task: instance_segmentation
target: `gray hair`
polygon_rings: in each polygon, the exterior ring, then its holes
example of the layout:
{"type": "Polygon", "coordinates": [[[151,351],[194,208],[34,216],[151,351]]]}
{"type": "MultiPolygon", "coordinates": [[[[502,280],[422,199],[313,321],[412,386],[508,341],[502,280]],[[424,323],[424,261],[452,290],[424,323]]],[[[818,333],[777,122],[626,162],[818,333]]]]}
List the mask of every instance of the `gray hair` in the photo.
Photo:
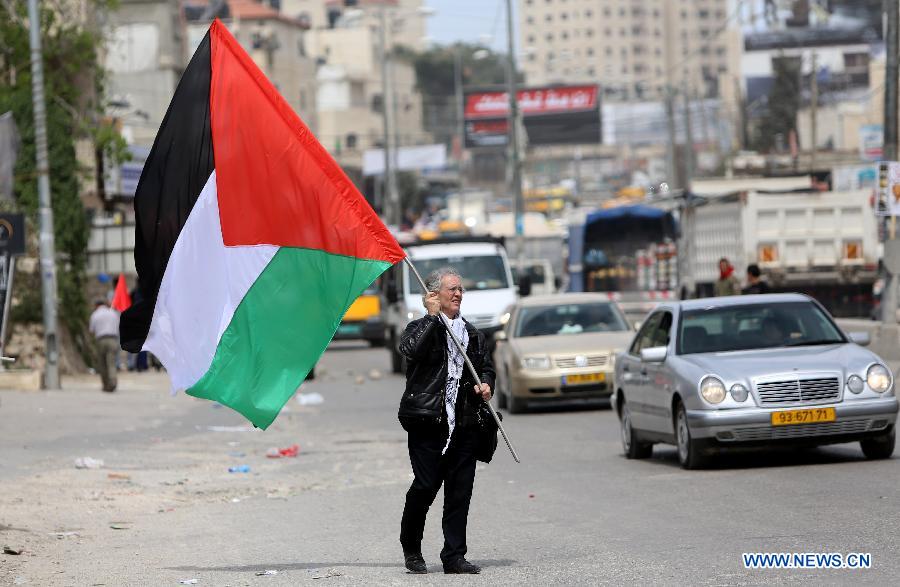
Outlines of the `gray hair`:
{"type": "Polygon", "coordinates": [[[460,274],[455,268],[447,266],[439,268],[428,274],[424,281],[426,290],[422,295],[423,304],[427,293],[439,291],[444,277],[451,276],[455,276],[462,279],[460,274]]]}

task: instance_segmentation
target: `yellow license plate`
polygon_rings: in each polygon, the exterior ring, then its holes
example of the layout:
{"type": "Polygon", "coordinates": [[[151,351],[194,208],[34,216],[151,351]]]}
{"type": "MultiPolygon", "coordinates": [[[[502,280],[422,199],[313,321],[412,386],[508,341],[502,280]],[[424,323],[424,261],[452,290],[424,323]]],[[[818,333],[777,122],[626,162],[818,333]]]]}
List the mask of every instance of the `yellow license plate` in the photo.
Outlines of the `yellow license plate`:
{"type": "Polygon", "coordinates": [[[771,424],[774,426],[793,425],[823,422],[831,422],[836,420],[836,413],[833,407],[827,408],[820,408],[780,411],[771,413],[771,424]]]}
{"type": "Polygon", "coordinates": [[[569,385],[574,384],[597,383],[606,381],[606,373],[590,373],[588,374],[576,374],[565,376],[563,383],[569,385]]]}

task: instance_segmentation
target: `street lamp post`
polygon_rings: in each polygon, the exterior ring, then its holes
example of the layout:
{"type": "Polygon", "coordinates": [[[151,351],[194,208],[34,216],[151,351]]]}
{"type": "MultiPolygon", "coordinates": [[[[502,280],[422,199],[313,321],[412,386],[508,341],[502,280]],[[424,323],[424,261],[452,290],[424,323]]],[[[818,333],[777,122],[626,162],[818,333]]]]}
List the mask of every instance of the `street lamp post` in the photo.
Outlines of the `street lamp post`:
{"type": "Polygon", "coordinates": [[[516,57],[514,42],[514,29],[512,5],[512,0],[506,0],[507,32],[507,91],[509,104],[508,119],[508,146],[510,175],[510,188],[514,201],[515,230],[517,254],[517,263],[521,270],[524,259],[524,229],[523,222],[524,204],[522,188],[521,165],[518,134],[519,110],[517,98],[516,57]]]}
{"type": "Polygon", "coordinates": [[[458,167],[459,183],[459,202],[460,220],[464,223],[466,219],[465,214],[464,160],[465,137],[463,79],[462,64],[462,45],[457,43],[454,54],[454,76],[457,122],[458,159],[457,163],[458,167]]]}
{"type": "Polygon", "coordinates": [[[40,33],[41,29],[37,0],[29,0],[28,7],[30,26],[30,42],[33,102],[35,129],[36,160],[38,179],[38,200],[40,269],[43,298],[43,315],[45,348],[44,389],[60,389],[58,365],[56,283],[55,246],[49,175],[46,117],[44,90],[42,53],[40,33]]]}
{"type": "Polygon", "coordinates": [[[383,144],[384,160],[384,198],[387,204],[386,216],[389,223],[393,222],[398,228],[401,223],[400,201],[395,168],[395,157],[396,145],[394,144],[395,134],[393,87],[391,60],[386,36],[387,32],[388,22],[386,6],[382,3],[379,13],[380,22],[379,31],[379,50],[381,61],[382,95],[382,111],[384,134],[383,144]]]}

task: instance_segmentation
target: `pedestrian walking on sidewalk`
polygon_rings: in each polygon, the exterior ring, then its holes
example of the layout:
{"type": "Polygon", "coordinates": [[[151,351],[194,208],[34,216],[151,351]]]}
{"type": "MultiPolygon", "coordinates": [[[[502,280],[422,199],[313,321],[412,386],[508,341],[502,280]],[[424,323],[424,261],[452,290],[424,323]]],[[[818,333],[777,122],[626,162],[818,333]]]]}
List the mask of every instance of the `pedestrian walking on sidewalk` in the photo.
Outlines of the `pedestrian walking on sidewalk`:
{"type": "Polygon", "coordinates": [[[117,359],[119,352],[119,313],[108,306],[105,300],[96,300],[95,309],[90,318],[89,329],[97,341],[97,368],[101,377],[104,392],[114,392],[117,385],[117,359]]]}
{"type": "Polygon", "coordinates": [[[412,573],[427,573],[427,568],[421,548],[427,513],[443,483],[444,489],[443,529],[444,545],[440,555],[445,573],[480,573],[479,567],[467,561],[466,526],[475,477],[478,433],[477,422],[479,404],[491,398],[495,374],[484,335],[461,316],[460,308],[464,292],[461,275],[451,268],[443,268],[431,273],[425,281],[426,289],[422,299],[428,315],[409,323],[401,337],[399,351],[407,360],[407,379],[398,414],[401,423],[408,434],[408,447],[414,479],[407,493],[401,524],[400,540],[407,569],[412,573]],[[483,383],[479,388],[466,368],[464,359],[446,329],[445,318],[483,383]]]}

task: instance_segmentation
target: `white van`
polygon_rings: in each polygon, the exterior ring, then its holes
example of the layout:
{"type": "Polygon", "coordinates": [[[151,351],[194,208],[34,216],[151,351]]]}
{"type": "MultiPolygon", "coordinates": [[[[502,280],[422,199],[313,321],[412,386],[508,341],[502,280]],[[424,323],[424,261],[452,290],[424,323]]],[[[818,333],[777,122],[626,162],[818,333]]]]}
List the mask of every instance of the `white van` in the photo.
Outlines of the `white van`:
{"type": "MultiPolygon", "coordinates": [[[[410,258],[424,280],[434,270],[444,267],[452,267],[460,273],[465,291],[462,306],[462,315],[474,326],[484,332],[490,344],[494,333],[503,328],[502,319],[508,308],[516,301],[517,295],[505,249],[500,241],[492,239],[462,238],[419,242],[406,248],[410,258]]],[[[402,333],[408,323],[423,316],[425,312],[420,285],[405,263],[397,263],[382,282],[387,303],[385,322],[393,372],[398,373],[403,371],[402,359],[397,348],[402,333]]]]}

